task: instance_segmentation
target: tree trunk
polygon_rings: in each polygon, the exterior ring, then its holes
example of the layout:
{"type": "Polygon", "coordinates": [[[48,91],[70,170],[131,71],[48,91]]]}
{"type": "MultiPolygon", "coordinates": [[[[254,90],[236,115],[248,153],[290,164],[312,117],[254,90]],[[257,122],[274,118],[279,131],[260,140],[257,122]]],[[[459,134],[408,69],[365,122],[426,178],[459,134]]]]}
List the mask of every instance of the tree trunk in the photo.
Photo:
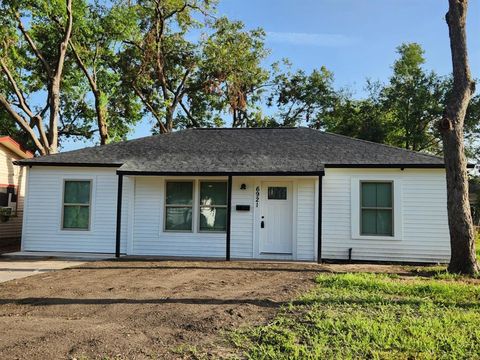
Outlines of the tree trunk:
{"type": "Polygon", "coordinates": [[[60,78],[58,77],[53,80],[50,90],[50,96],[49,100],[50,108],[49,106],[50,116],[49,141],[48,154],[53,154],[58,152],[58,121],[60,105],[60,78]]]}
{"type": "Polygon", "coordinates": [[[453,67],[453,93],[446,106],[444,116],[440,124],[440,129],[442,134],[445,165],[446,169],[448,218],[450,232],[451,258],[448,270],[455,273],[474,274],[479,271],[475,253],[475,238],[468,195],[468,185],[467,162],[464,150],[464,139],[463,130],[465,116],[469,102],[475,90],[475,85],[471,78],[468,60],[465,28],[468,0],[449,0],[449,10],[446,16],[446,20],[449,28],[450,43],[453,67]]]}
{"type": "Polygon", "coordinates": [[[102,145],[108,144],[109,138],[107,120],[107,110],[105,100],[101,91],[96,88],[94,89],[95,107],[97,118],[97,123],[99,131],[100,143],[102,145]]]}
{"type": "Polygon", "coordinates": [[[173,122],[174,110],[170,105],[166,110],[166,132],[170,133],[173,129],[173,122]]]}

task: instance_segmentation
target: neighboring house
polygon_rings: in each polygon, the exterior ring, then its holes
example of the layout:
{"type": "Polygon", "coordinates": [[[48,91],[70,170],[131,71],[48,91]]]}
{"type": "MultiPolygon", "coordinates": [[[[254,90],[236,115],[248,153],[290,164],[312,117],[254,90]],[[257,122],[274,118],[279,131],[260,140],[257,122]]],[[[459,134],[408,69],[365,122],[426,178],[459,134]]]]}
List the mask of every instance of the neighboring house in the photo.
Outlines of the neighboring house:
{"type": "Polygon", "coordinates": [[[450,253],[449,235],[447,218],[445,172],[442,158],[306,128],[191,129],[22,161],[18,162],[29,167],[22,250],[30,251],[97,252],[147,256],[293,260],[312,261],[325,259],[346,260],[434,262],[448,262],[450,253]]]}
{"type": "Polygon", "coordinates": [[[11,138],[7,136],[0,136],[0,247],[12,240],[19,239],[21,235],[22,227],[23,203],[24,200],[26,169],[13,164],[14,161],[30,158],[34,155],[31,152],[23,150],[20,145],[11,138]]]}

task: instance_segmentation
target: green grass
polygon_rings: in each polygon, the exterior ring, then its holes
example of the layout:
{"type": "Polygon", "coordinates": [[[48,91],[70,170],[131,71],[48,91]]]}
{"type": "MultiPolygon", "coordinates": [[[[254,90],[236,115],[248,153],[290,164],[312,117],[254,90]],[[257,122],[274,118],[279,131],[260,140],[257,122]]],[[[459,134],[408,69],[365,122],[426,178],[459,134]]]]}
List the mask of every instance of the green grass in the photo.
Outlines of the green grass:
{"type": "Polygon", "coordinates": [[[480,359],[480,286],[450,278],[446,280],[428,279],[419,277],[405,278],[389,275],[360,273],[356,274],[321,274],[316,279],[317,285],[314,290],[282,309],[273,322],[267,325],[237,331],[231,336],[234,343],[249,359],[480,359]]]}

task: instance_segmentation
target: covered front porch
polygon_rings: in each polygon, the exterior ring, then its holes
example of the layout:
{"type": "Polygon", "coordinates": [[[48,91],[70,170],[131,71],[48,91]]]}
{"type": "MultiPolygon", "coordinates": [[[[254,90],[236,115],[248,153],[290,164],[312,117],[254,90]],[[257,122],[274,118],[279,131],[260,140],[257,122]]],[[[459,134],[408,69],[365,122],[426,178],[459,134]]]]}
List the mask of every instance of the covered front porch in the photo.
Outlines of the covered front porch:
{"type": "Polygon", "coordinates": [[[122,172],[118,170],[117,224],[115,253],[118,258],[122,255],[225,259],[258,259],[300,261],[320,261],[321,257],[321,188],[323,173],[281,174],[267,173],[175,174],[143,173],[122,172]]]}

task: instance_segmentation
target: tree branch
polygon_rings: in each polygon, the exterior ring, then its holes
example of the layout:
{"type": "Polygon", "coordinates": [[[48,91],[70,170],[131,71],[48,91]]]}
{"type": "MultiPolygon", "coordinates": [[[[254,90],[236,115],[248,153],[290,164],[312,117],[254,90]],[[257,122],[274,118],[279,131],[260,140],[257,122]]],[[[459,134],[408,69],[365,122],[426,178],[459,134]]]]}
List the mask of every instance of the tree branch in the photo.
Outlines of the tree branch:
{"type": "Polygon", "coordinates": [[[193,116],[189,110],[184,104],[183,101],[180,100],[179,103],[181,107],[187,116],[187,117],[191,122],[194,127],[200,127],[200,125],[196,119],[193,116]]]}
{"type": "Polygon", "coordinates": [[[41,143],[37,137],[35,133],[26,120],[12,108],[7,100],[4,96],[0,94],[0,103],[4,108],[21,128],[29,134],[35,145],[41,154],[44,155],[46,154],[45,147],[41,143]]]}
{"type": "Polygon", "coordinates": [[[19,14],[17,13],[16,12],[15,16],[17,20],[18,26],[19,29],[29,44],[31,48],[36,56],[44,66],[46,71],[49,78],[53,76],[52,70],[50,66],[43,55],[37,47],[32,39],[24,27],[19,14]]]}
{"type": "Polygon", "coordinates": [[[19,102],[20,107],[31,119],[35,116],[26,102],[26,100],[23,94],[8,68],[2,58],[0,58],[0,65],[8,80],[13,88],[14,91],[19,102]]]}
{"type": "Polygon", "coordinates": [[[97,85],[92,76],[88,71],[87,67],[86,66],[82,60],[74,44],[70,38],[69,43],[69,44],[71,48],[77,62],[77,63],[87,78],[91,87],[93,91],[97,91],[97,85]]]}
{"type": "Polygon", "coordinates": [[[132,83],[132,87],[137,95],[144,104],[156,119],[162,132],[164,133],[168,132],[163,123],[161,117],[155,110],[148,100],[144,97],[141,91],[133,84],[132,83]]]}

